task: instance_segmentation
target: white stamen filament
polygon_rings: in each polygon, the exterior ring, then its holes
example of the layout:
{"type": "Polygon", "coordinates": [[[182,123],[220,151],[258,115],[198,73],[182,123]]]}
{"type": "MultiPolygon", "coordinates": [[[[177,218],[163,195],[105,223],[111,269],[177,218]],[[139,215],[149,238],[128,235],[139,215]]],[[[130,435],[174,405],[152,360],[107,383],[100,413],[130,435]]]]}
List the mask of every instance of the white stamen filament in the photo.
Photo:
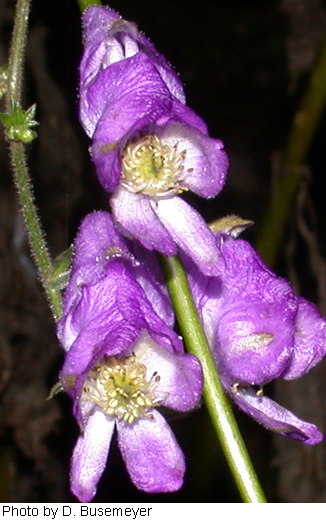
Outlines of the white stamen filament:
{"type": "Polygon", "coordinates": [[[134,142],[130,142],[125,148],[122,154],[122,170],[121,185],[133,193],[142,193],[157,198],[164,197],[180,193],[188,189],[182,186],[182,174],[184,170],[183,162],[187,151],[177,152],[177,143],[172,147],[163,144],[155,134],[151,134],[134,142]]]}
{"type": "Polygon", "coordinates": [[[146,367],[138,361],[136,356],[133,353],[131,356],[122,358],[111,357],[105,356],[102,361],[91,370],[84,384],[82,400],[87,401],[92,401],[100,407],[107,414],[131,424],[138,418],[143,417],[151,418],[151,415],[147,412],[160,405],[160,400],[156,398],[154,391],[160,379],[156,371],[147,382],[146,376],[146,367]]]}

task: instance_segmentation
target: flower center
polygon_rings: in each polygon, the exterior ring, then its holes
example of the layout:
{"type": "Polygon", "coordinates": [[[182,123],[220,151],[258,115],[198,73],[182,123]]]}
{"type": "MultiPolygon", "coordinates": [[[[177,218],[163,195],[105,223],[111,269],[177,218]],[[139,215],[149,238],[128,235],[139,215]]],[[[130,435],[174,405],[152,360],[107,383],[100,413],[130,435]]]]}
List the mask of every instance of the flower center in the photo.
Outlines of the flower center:
{"type": "Polygon", "coordinates": [[[155,396],[154,391],[160,379],[156,372],[152,376],[148,382],[146,379],[146,367],[138,361],[136,356],[133,353],[131,356],[119,359],[113,356],[109,357],[105,356],[100,364],[98,364],[90,371],[89,375],[84,384],[83,390],[84,394],[83,399],[87,401],[92,401],[102,408],[105,413],[131,424],[139,417],[151,417],[148,411],[153,408],[159,406],[159,401],[155,396]]]}
{"type": "Polygon", "coordinates": [[[134,193],[141,192],[150,196],[157,197],[163,197],[180,193],[188,189],[181,186],[181,175],[184,169],[183,162],[187,151],[176,153],[177,143],[172,147],[163,144],[155,134],[151,134],[134,142],[129,143],[125,148],[122,154],[122,172],[121,183],[125,188],[134,193]]]}

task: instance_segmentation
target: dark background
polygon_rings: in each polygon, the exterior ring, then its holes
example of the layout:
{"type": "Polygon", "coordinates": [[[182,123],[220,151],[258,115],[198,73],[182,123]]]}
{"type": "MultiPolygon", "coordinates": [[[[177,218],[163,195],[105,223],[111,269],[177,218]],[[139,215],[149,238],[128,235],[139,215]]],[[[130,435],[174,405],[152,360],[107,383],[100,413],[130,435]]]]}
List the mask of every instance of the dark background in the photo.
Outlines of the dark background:
{"type": "MultiPolygon", "coordinates": [[[[206,120],[212,136],[223,140],[231,162],[228,183],[220,196],[212,201],[191,200],[209,221],[232,212],[259,224],[273,184],[273,165],[285,143],[299,99],[304,91],[315,56],[326,29],[326,5],[320,0],[249,1],[245,0],[203,0],[189,7],[189,1],[115,0],[110,5],[126,18],[135,21],[179,72],[187,93],[188,104],[206,120]]],[[[74,498],[69,492],[69,459],[79,431],[72,416],[70,400],[62,394],[49,402],[45,400],[52,385],[57,381],[63,355],[55,336],[55,329],[28,252],[26,238],[11,179],[6,143],[1,136],[0,154],[0,501],[25,502],[73,502],[74,498]]],[[[28,148],[30,168],[35,186],[36,198],[52,254],[57,255],[69,245],[83,216],[94,209],[107,209],[108,199],[98,184],[88,153],[89,142],[79,125],[77,106],[78,63],[81,55],[80,16],[77,3],[72,0],[33,0],[26,67],[24,106],[37,102],[38,140],[28,148]]],[[[241,502],[203,407],[187,417],[171,419],[171,425],[186,456],[188,465],[184,488],[179,493],[151,496],[139,492],[131,485],[115,442],[111,450],[107,469],[101,480],[95,502],[241,502]]],[[[311,448],[270,433],[237,411],[240,426],[267,496],[273,502],[326,502],[326,443],[311,448]]],[[[323,258],[312,271],[313,253],[302,235],[301,225],[309,222],[318,253],[325,254],[324,186],[325,166],[325,121],[323,117],[309,155],[306,182],[301,191],[303,205],[295,204],[289,216],[290,225],[275,271],[291,279],[301,293],[317,303],[323,294],[323,258]]],[[[279,382],[265,391],[297,414],[325,429],[325,363],[305,377],[292,383],[279,382]]],[[[6,62],[13,17],[14,1],[0,0],[0,66],[6,62]]],[[[253,241],[257,230],[256,224],[244,237],[253,241]]]]}

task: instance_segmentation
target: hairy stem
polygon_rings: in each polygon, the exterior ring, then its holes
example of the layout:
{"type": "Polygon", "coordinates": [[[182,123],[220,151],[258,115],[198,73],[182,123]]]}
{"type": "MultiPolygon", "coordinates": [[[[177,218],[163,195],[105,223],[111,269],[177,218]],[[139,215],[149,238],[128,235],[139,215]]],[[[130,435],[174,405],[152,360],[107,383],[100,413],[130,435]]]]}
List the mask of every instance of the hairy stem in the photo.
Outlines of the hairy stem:
{"type": "MultiPolygon", "coordinates": [[[[36,209],[29,175],[27,165],[25,150],[25,146],[19,141],[10,140],[9,145],[11,162],[13,170],[14,178],[17,189],[28,234],[29,243],[38,271],[41,280],[53,313],[56,320],[61,316],[61,296],[59,292],[51,288],[50,283],[50,279],[53,268],[36,209]]],[[[13,107],[21,104],[21,97],[23,77],[23,65],[25,53],[28,24],[28,18],[30,7],[30,0],[17,0],[14,26],[9,57],[8,80],[8,90],[6,100],[6,109],[9,115],[13,107]]]]}
{"type": "Polygon", "coordinates": [[[10,51],[8,73],[8,92],[9,94],[6,99],[6,109],[8,113],[11,108],[11,104],[15,101],[20,103],[21,97],[23,70],[23,65],[25,54],[29,14],[30,8],[30,0],[18,0],[17,3],[10,51]]]}

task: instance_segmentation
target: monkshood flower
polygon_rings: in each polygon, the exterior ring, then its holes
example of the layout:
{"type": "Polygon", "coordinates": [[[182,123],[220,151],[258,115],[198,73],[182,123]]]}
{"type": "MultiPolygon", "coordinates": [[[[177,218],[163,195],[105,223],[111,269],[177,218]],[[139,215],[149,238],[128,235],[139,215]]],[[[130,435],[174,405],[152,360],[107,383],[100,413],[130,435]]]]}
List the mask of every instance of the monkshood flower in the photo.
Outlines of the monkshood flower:
{"type": "Polygon", "coordinates": [[[62,384],[74,401],[74,410],[81,432],[73,452],[71,467],[71,490],[81,502],[88,502],[94,497],[98,482],[105,468],[113,432],[117,431],[118,444],[130,476],[136,487],[149,493],[175,491],[181,487],[185,470],[185,460],[170,428],[158,408],[162,406],[183,412],[194,408],[199,401],[202,388],[202,372],[198,359],[184,352],[181,340],[172,329],[174,319],[169,301],[148,269],[137,261],[130,252],[125,241],[115,229],[110,214],[98,212],[85,217],[75,241],[75,253],[71,276],[64,298],[64,314],[58,325],[58,337],[67,352],[61,375],[62,384]]]}
{"type": "Polygon", "coordinates": [[[203,322],[206,334],[224,386],[237,405],[264,426],[281,434],[308,444],[315,444],[321,441],[323,436],[316,426],[302,420],[264,395],[263,386],[276,378],[291,380],[302,376],[322,359],[326,351],[326,321],[312,303],[295,295],[289,283],[285,280],[276,276],[265,264],[248,242],[235,238],[240,229],[237,224],[242,223],[235,218],[232,226],[225,228],[225,221],[216,236],[221,252],[218,262],[220,277],[209,278],[202,275],[191,262],[186,260],[192,292],[203,322]]]}
{"type": "Polygon", "coordinates": [[[185,103],[183,87],[177,75],[149,40],[139,32],[135,24],[124,20],[112,9],[94,6],[87,9],[83,17],[84,52],[80,67],[80,118],[86,132],[92,140],[91,152],[100,182],[108,192],[113,192],[111,203],[113,214],[127,236],[139,240],[147,249],[156,250],[168,256],[176,254],[178,246],[190,256],[205,274],[215,274],[215,260],[218,253],[214,237],[202,217],[178,195],[190,190],[205,198],[216,196],[221,190],[225,182],[228,161],[221,141],[209,137],[206,125],[185,103]]]}

